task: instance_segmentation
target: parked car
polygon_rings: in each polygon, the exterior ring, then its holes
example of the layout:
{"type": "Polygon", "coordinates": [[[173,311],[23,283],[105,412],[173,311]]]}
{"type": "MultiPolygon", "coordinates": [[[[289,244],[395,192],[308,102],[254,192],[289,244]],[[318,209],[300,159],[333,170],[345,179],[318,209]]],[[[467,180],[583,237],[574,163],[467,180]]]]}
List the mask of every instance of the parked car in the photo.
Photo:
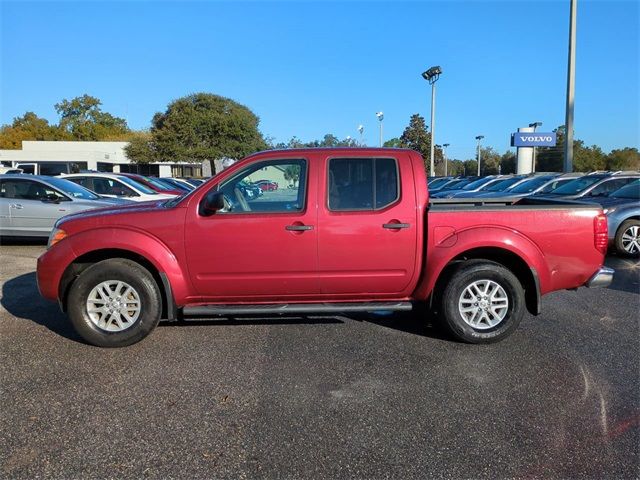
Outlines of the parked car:
{"type": "Polygon", "coordinates": [[[117,175],[126,177],[131,179],[145,186],[158,193],[170,195],[182,195],[186,192],[183,190],[179,190],[170,186],[166,184],[153,177],[146,177],[138,174],[126,173],[118,173],[117,175]]]}
{"type": "Polygon", "coordinates": [[[157,180],[175,189],[181,190],[186,193],[187,193],[197,188],[188,182],[184,182],[172,177],[161,177],[157,180]]]}
{"type": "Polygon", "coordinates": [[[454,178],[450,176],[446,176],[444,177],[429,177],[428,181],[428,185],[430,192],[434,192],[435,191],[441,186],[453,179],[454,178]]]}
{"type": "Polygon", "coordinates": [[[448,191],[462,188],[468,184],[478,179],[478,177],[466,177],[462,178],[458,178],[452,179],[432,189],[429,186],[429,190],[431,193],[448,191]]]}
{"type": "Polygon", "coordinates": [[[110,207],[115,205],[113,201],[102,199],[92,192],[72,182],[56,177],[15,174],[8,174],[0,176],[0,235],[4,236],[35,237],[48,237],[56,221],[65,215],[91,209],[110,207]]]}
{"type": "Polygon", "coordinates": [[[627,174],[623,175],[607,173],[595,173],[586,175],[568,182],[545,194],[543,198],[553,198],[557,199],[561,198],[565,200],[590,199],[597,197],[604,197],[610,193],[640,178],[640,175],[627,174]]]}
{"type": "Polygon", "coordinates": [[[274,181],[264,180],[259,180],[253,183],[257,186],[264,192],[265,191],[273,191],[278,190],[278,183],[274,181]]]}
{"type": "Polygon", "coordinates": [[[542,189],[547,185],[557,178],[559,174],[555,174],[551,175],[541,175],[533,176],[508,188],[500,194],[500,197],[506,198],[509,197],[522,197],[534,194],[542,189]]]}
{"type": "Polygon", "coordinates": [[[431,198],[452,198],[461,193],[477,192],[485,190],[491,185],[500,180],[501,177],[491,176],[483,177],[469,183],[460,188],[455,188],[437,192],[430,194],[431,198]]]}
{"type": "Polygon", "coordinates": [[[19,168],[8,167],[0,166],[0,174],[22,174],[23,170],[19,168]]]}
{"type": "Polygon", "coordinates": [[[640,256],[640,180],[637,180],[609,194],[608,196],[595,199],[604,209],[608,221],[609,241],[610,246],[618,253],[622,255],[634,257],[640,256]]]}
{"type": "Polygon", "coordinates": [[[198,187],[206,181],[205,179],[197,178],[184,177],[180,177],[179,179],[187,182],[193,186],[197,188],[198,187]]]}
{"type": "Polygon", "coordinates": [[[500,197],[507,189],[520,183],[526,180],[527,176],[517,175],[512,176],[507,176],[499,178],[496,182],[493,182],[484,189],[476,192],[462,192],[455,195],[454,198],[473,198],[496,197],[500,197]]]}
{"type": "Polygon", "coordinates": [[[83,186],[103,197],[112,198],[125,198],[137,202],[164,200],[174,198],[176,195],[162,194],[158,193],[146,186],[120,174],[106,173],[83,173],[81,174],[72,174],[63,176],[62,178],[83,186]]]}
{"type": "Polygon", "coordinates": [[[614,271],[602,265],[607,246],[607,221],[599,205],[567,204],[521,199],[512,202],[445,199],[429,201],[423,158],[416,152],[401,149],[339,148],[262,152],[249,157],[223,171],[192,194],[162,203],[150,203],[98,213],[86,212],[62,218],[51,235],[48,250],[38,259],[37,276],[40,293],[47,299],[59,301],[78,333],[90,344],[112,347],[126,346],[142,340],[164,319],[199,316],[400,310],[410,310],[415,305],[430,306],[455,338],[472,344],[500,341],[514,331],[526,311],[540,313],[540,296],[556,290],[610,285],[614,271]],[[224,191],[234,191],[237,183],[277,164],[278,168],[292,167],[300,171],[299,181],[276,200],[267,196],[230,206],[224,191]]]}

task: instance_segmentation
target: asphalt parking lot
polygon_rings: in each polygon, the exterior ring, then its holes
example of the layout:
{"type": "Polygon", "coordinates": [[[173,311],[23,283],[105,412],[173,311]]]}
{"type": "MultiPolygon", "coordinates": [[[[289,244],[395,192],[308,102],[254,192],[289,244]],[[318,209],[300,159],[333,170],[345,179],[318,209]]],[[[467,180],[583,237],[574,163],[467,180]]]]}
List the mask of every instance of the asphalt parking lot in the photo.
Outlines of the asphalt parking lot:
{"type": "Polygon", "coordinates": [[[480,346],[455,343],[426,321],[410,314],[233,319],[161,325],[146,341],[125,349],[101,349],[82,344],[56,306],[39,298],[35,280],[36,259],[44,245],[15,243],[1,246],[0,369],[2,412],[0,419],[0,478],[426,478],[637,478],[640,471],[640,263],[610,256],[606,263],[618,271],[611,289],[556,292],[544,298],[542,316],[525,318],[517,333],[500,344],[480,346]]]}

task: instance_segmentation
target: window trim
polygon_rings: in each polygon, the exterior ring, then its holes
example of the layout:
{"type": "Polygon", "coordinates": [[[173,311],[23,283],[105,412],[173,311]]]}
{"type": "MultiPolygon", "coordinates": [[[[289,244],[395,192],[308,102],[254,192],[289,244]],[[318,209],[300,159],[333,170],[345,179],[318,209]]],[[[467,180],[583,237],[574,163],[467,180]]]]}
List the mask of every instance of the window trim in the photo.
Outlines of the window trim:
{"type": "MultiPolygon", "coordinates": [[[[305,157],[294,157],[290,158],[281,158],[261,159],[248,165],[243,168],[239,169],[237,173],[220,182],[216,183],[212,188],[216,191],[220,191],[221,184],[232,180],[239,177],[239,175],[250,167],[266,163],[287,164],[294,162],[304,162],[305,172],[304,183],[305,187],[303,191],[303,205],[299,210],[285,211],[250,211],[222,212],[219,214],[225,216],[234,215],[302,215],[306,213],[307,209],[307,201],[309,186],[309,160],[305,157]]],[[[255,172],[265,167],[259,167],[254,170],[255,172]]],[[[215,214],[208,218],[216,218],[215,214]]],[[[301,194],[298,191],[298,196],[301,194]]],[[[208,190],[206,195],[210,190],[208,190]]]]}
{"type": "Polygon", "coordinates": [[[378,212],[389,208],[400,202],[401,198],[401,173],[397,157],[383,156],[336,156],[327,158],[325,177],[325,206],[328,212],[334,213],[365,212],[378,212]],[[373,193],[374,207],[372,208],[332,209],[330,205],[330,195],[329,174],[331,161],[336,160],[361,160],[363,159],[374,160],[372,172],[373,193]],[[395,199],[384,206],[377,208],[375,207],[376,193],[376,176],[375,159],[388,160],[393,160],[396,168],[397,177],[396,194],[395,199]]]}

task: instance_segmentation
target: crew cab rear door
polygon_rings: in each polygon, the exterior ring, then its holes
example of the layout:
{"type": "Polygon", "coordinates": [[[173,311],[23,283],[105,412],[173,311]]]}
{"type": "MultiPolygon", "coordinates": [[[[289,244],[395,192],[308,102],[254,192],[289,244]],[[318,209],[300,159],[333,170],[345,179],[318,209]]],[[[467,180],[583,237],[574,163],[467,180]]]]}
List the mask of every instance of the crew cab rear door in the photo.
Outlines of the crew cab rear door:
{"type": "Polygon", "coordinates": [[[393,155],[370,156],[344,155],[326,158],[324,162],[325,179],[322,193],[325,198],[320,202],[318,249],[320,286],[323,294],[356,296],[364,298],[381,298],[409,295],[417,265],[418,225],[414,180],[409,155],[403,151],[393,155]]]}

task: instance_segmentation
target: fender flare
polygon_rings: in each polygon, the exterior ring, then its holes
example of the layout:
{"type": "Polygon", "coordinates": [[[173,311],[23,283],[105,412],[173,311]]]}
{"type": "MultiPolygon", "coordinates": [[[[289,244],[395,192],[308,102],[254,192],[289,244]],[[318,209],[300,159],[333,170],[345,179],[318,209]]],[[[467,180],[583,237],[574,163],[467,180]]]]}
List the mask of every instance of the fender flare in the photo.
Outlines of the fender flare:
{"type": "Polygon", "coordinates": [[[496,252],[503,251],[516,256],[529,268],[537,291],[536,294],[537,298],[548,291],[550,283],[550,273],[542,251],[533,241],[515,229],[492,225],[480,225],[456,231],[436,245],[431,237],[428,241],[424,279],[419,284],[414,292],[414,298],[425,301],[432,293],[440,277],[448,265],[453,261],[461,257],[466,253],[480,252],[488,249],[496,252]]]}
{"type": "Polygon", "coordinates": [[[188,272],[168,246],[158,238],[142,231],[128,227],[116,226],[100,227],[74,234],[65,239],[74,254],[74,259],[65,268],[65,277],[67,271],[77,260],[85,256],[109,250],[118,250],[131,253],[143,258],[155,268],[160,280],[158,287],[163,290],[167,304],[167,315],[171,317],[177,309],[176,305],[181,305],[190,294],[191,288],[188,272]]]}

